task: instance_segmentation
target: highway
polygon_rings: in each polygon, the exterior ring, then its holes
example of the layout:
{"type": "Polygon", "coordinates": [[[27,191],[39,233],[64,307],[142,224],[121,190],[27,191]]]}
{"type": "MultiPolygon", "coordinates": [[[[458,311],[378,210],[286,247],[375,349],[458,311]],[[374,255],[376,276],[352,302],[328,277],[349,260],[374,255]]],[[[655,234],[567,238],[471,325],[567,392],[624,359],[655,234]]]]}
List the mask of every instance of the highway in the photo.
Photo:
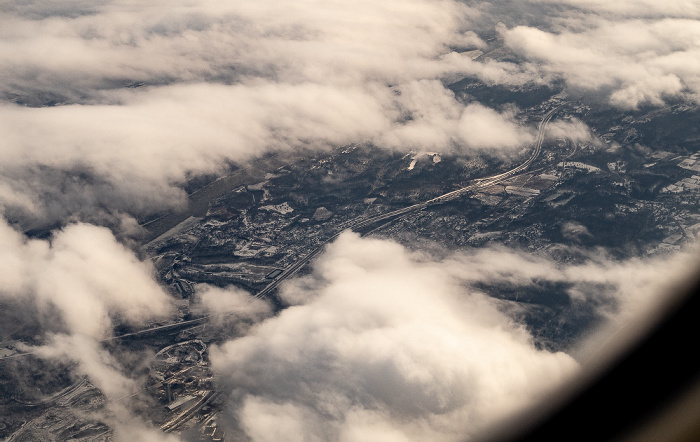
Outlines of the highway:
{"type": "MultiPolygon", "coordinates": [[[[307,264],[316,256],[323,251],[326,245],[334,241],[343,231],[350,230],[357,231],[381,222],[395,218],[455,199],[469,193],[495,185],[529,168],[540,154],[544,140],[546,127],[556,112],[564,105],[560,105],[547,112],[539,123],[537,136],[530,157],[519,165],[505,172],[488,177],[475,180],[472,184],[444,194],[426,201],[403,208],[366,218],[359,217],[344,223],[339,231],[316,247],[309,253],[289,266],[269,284],[257,293],[253,298],[262,298],[270,294],[285,280],[295,274],[307,264]]],[[[161,426],[162,431],[169,432],[174,430],[194,417],[201,408],[216,397],[217,392],[211,391],[205,394],[192,406],[161,426]]],[[[170,329],[188,326],[207,320],[212,316],[208,315],[196,319],[163,325],[147,329],[108,338],[103,341],[127,338],[170,329]]],[[[46,402],[55,402],[59,399],[77,390],[83,383],[79,382],[61,392],[46,402]]],[[[0,360],[29,355],[35,352],[27,352],[4,357],[0,360]]]]}
{"type": "Polygon", "coordinates": [[[168,432],[175,430],[179,426],[188,421],[200,410],[208,403],[216,397],[217,393],[214,391],[209,391],[201,397],[199,399],[194,405],[160,427],[161,431],[168,432]]]}
{"type": "Polygon", "coordinates": [[[409,213],[422,210],[430,206],[440,204],[460,197],[468,193],[495,185],[527,169],[540,154],[544,140],[546,127],[554,115],[563,105],[560,105],[552,109],[544,115],[538,126],[538,132],[531,155],[528,159],[516,167],[500,174],[485,178],[477,179],[474,183],[423,202],[375,216],[361,219],[354,219],[344,224],[344,228],[323,242],[311,252],[288,267],[269,284],[254,296],[257,298],[263,298],[277,288],[283,281],[296,273],[324,249],[327,244],[335,240],[343,231],[348,229],[356,231],[385,220],[405,215],[409,213]]]}
{"type": "MultiPolygon", "coordinates": [[[[539,123],[537,136],[530,157],[519,165],[505,172],[485,178],[476,179],[472,184],[417,204],[367,218],[356,218],[343,224],[343,228],[332,236],[321,243],[312,251],[289,266],[269,284],[257,293],[253,298],[263,298],[272,292],[285,280],[295,274],[323,250],[325,246],[333,241],[344,231],[348,229],[356,231],[385,220],[405,215],[409,213],[422,210],[430,206],[440,204],[460,197],[468,193],[489,187],[499,183],[527,169],[541,153],[546,128],[556,112],[564,106],[560,105],[547,112],[539,123]]],[[[211,318],[207,315],[196,319],[158,326],[105,339],[103,341],[126,338],[183,326],[192,325],[211,318]]],[[[33,352],[15,354],[1,359],[6,359],[23,356],[33,352]]]]}
{"type": "MultiPolygon", "coordinates": [[[[458,198],[468,193],[495,185],[527,169],[541,153],[547,125],[556,113],[564,105],[560,105],[547,112],[539,123],[537,136],[530,157],[519,165],[505,172],[490,177],[477,179],[474,183],[423,202],[382,214],[367,218],[356,218],[345,223],[343,228],[332,236],[321,243],[312,251],[289,266],[269,284],[257,293],[254,298],[263,298],[271,293],[285,280],[295,274],[316,256],[323,251],[326,245],[332,242],[344,231],[348,229],[355,231],[388,219],[401,216],[458,198]]],[[[187,321],[165,325],[114,337],[109,339],[119,339],[196,323],[209,319],[210,315],[187,321]]]]}

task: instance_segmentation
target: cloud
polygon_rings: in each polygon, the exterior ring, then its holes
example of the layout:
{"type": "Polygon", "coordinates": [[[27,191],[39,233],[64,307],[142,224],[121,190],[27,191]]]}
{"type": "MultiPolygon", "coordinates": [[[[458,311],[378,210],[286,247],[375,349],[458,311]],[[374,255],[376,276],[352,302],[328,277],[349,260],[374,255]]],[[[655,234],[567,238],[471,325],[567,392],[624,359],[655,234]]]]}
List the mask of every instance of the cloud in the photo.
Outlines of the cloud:
{"type": "Polygon", "coordinates": [[[546,137],[553,139],[566,139],[578,142],[592,141],[593,137],[589,127],[581,121],[575,118],[569,118],[571,119],[553,121],[548,124],[546,130],[546,137]]]}
{"type": "MultiPolygon", "coordinates": [[[[174,442],[180,438],[164,434],[151,426],[134,412],[150,400],[143,395],[141,383],[121,365],[127,360],[144,357],[137,352],[103,347],[102,339],[112,334],[114,324],[126,324],[143,328],[148,321],[163,319],[172,312],[171,299],[153,279],[153,269],[118,242],[108,229],[86,224],[72,224],[54,233],[50,240],[29,239],[2,220],[0,224],[0,257],[5,269],[0,276],[0,299],[25,310],[24,314],[15,314],[14,331],[25,325],[36,334],[30,339],[41,344],[32,346],[17,342],[17,349],[45,360],[45,378],[57,376],[59,385],[66,381],[52,369],[58,365],[68,367],[71,378],[78,379],[84,377],[103,395],[88,407],[77,407],[79,419],[102,422],[109,426],[116,441],[140,440],[174,442]]],[[[16,360],[19,365],[32,362],[22,359],[16,360]]]]}
{"type": "Polygon", "coordinates": [[[11,8],[4,32],[6,39],[0,46],[7,59],[3,84],[5,91],[20,93],[25,89],[43,88],[47,92],[79,91],[88,96],[100,89],[111,89],[121,81],[139,81],[152,82],[237,80],[243,78],[271,78],[286,82],[342,83],[355,85],[371,79],[395,82],[439,74],[445,68],[441,60],[430,60],[444,53],[447,45],[484,45],[475,35],[462,28],[464,19],[474,13],[462,3],[446,0],[431,1],[417,0],[384,2],[380,4],[366,0],[361,0],[350,5],[313,0],[302,5],[292,5],[276,0],[230,4],[202,0],[194,2],[157,2],[136,7],[133,3],[116,1],[93,6],[93,13],[69,17],[59,15],[38,20],[22,18],[22,13],[31,6],[11,8]],[[84,74],[79,78],[72,76],[76,71],[84,74]],[[19,74],[12,80],[8,73],[19,74]]]}
{"type": "Polygon", "coordinates": [[[26,229],[64,223],[67,217],[99,223],[126,213],[140,218],[184,205],[185,196],[180,187],[189,174],[221,172],[222,163],[247,161],[269,151],[369,142],[392,149],[456,152],[509,152],[532,140],[532,130],[514,122],[512,112],[487,108],[477,103],[463,104],[443,84],[469,75],[492,85],[520,86],[565,80],[570,90],[601,96],[612,105],[629,110],[681,98],[697,99],[700,88],[697,7],[683,0],[672,1],[662,7],[652,1],[623,2],[531,0],[526,2],[389,1],[380,3],[363,0],[348,5],[314,0],[303,5],[282,4],[277,0],[229,4],[200,0],[138,5],[123,1],[89,3],[78,1],[40,6],[35,2],[6,2],[0,51],[5,62],[0,69],[0,122],[5,141],[0,149],[0,202],[4,216],[26,229]],[[487,49],[490,45],[476,32],[491,35],[496,27],[519,61],[476,60],[454,49],[487,49]]]}
{"type": "Polygon", "coordinates": [[[258,298],[253,298],[251,294],[234,286],[223,288],[205,285],[197,286],[196,293],[196,300],[190,311],[195,313],[210,316],[210,321],[216,324],[221,324],[225,321],[230,322],[236,322],[245,321],[258,322],[272,314],[272,308],[266,301],[258,298]]]}
{"type": "Polygon", "coordinates": [[[0,164],[6,207],[21,204],[15,211],[34,216],[51,216],[59,220],[81,210],[96,212],[101,206],[137,214],[151,213],[183,202],[184,192],[176,186],[182,184],[188,171],[200,173],[219,171],[225,158],[244,161],[271,149],[288,149],[313,143],[320,146],[357,140],[387,128],[388,124],[376,99],[360,89],[338,90],[314,84],[290,86],[267,83],[254,86],[193,85],[158,88],[146,94],[125,94],[123,106],[88,106],[78,105],[33,109],[10,106],[0,107],[3,129],[11,134],[1,148],[3,159],[0,164]]]}
{"type": "Polygon", "coordinates": [[[398,88],[401,94],[396,101],[400,109],[408,115],[408,119],[400,124],[393,124],[378,140],[379,145],[393,147],[397,149],[436,150],[447,153],[464,154],[471,154],[478,152],[494,154],[511,151],[533,141],[533,129],[520,125],[515,119],[515,113],[512,109],[499,112],[475,102],[462,105],[456,101],[453,93],[444,89],[440,82],[423,80],[419,82],[413,82],[398,88]]]}
{"type": "MultiPolygon", "coordinates": [[[[118,322],[137,326],[170,313],[170,299],[152,278],[152,269],[118,242],[136,230],[134,218],[184,206],[187,197],[181,186],[191,174],[221,173],[225,164],[247,162],[270,151],[287,152],[364,142],[395,150],[437,151],[462,155],[516,153],[534,140],[534,129],[519,122],[514,107],[492,109],[451,92],[445,85],[468,75],[491,85],[522,86],[565,83],[568,91],[601,97],[616,108],[629,109],[700,97],[699,6],[687,0],[654,1],[546,0],[477,2],[441,0],[325,2],[174,0],[139,4],[125,0],[45,2],[0,0],[3,18],[0,42],[0,217],[0,297],[24,306],[36,303],[42,333],[60,332],[36,350],[44,358],[75,362],[77,374],[87,376],[109,398],[104,417],[123,440],[164,438],[133,415],[117,399],[140,386],[99,343],[118,322]],[[459,51],[492,48],[495,29],[513,54],[500,61],[459,51]],[[49,240],[28,239],[17,230],[59,225],[49,240]],[[75,221],[109,225],[115,233],[103,228],[75,221]]],[[[614,260],[600,251],[576,251],[581,262],[558,265],[551,257],[502,248],[471,250],[436,257],[410,252],[395,243],[345,234],[317,261],[312,274],[287,282],[279,296],[292,306],[273,316],[267,303],[246,301],[246,292],[199,286],[193,308],[245,336],[223,344],[211,357],[224,387],[231,390],[230,417],[252,439],[349,440],[451,440],[474,434],[491,419],[529,403],[542,389],[570,376],[578,366],[570,356],[536,348],[535,337],[507,313],[520,304],[489,298],[499,286],[520,291],[555,282],[572,309],[593,306],[594,314],[620,324],[650,304],[666,278],[691,262],[685,253],[669,259],[614,260]]],[[[547,136],[589,140],[590,132],[581,121],[552,121],[547,136]]],[[[563,234],[585,236],[586,226],[569,226],[563,234]]]]}
{"type": "MultiPolygon", "coordinates": [[[[453,273],[438,263],[421,259],[390,240],[360,239],[356,234],[344,233],[316,263],[312,282],[307,278],[302,286],[313,293],[306,304],[293,306],[253,328],[246,337],[230,341],[211,353],[212,363],[222,382],[233,389],[234,412],[243,429],[255,440],[271,440],[283,430],[303,440],[360,440],[372,433],[390,440],[457,440],[478,430],[489,420],[530,402],[537,393],[571,376],[577,365],[568,355],[534,349],[529,333],[502,314],[486,296],[462,291],[453,273]],[[280,422],[280,426],[269,426],[271,421],[280,422]]],[[[283,289],[282,296],[299,299],[294,282],[283,289]]]]}
{"type": "Polygon", "coordinates": [[[138,93],[124,93],[122,105],[74,105],[36,109],[0,105],[0,130],[9,134],[2,148],[0,196],[7,212],[20,220],[47,218],[52,221],[64,219],[71,215],[86,217],[104,207],[141,216],[184,203],[184,192],[179,188],[188,173],[219,172],[225,160],[245,161],[272,149],[285,150],[301,147],[322,148],[354,142],[370,141],[395,149],[440,150],[444,152],[468,152],[474,149],[497,152],[518,147],[531,140],[531,130],[516,124],[511,113],[501,114],[477,104],[463,106],[439,82],[425,80],[396,87],[402,93],[397,98],[388,87],[375,86],[338,88],[310,83],[293,85],[259,82],[253,85],[175,85],[138,93]],[[411,120],[399,122],[400,113],[411,114],[411,120]]]}
{"type": "Polygon", "coordinates": [[[611,105],[624,109],[635,109],[642,105],[662,106],[670,99],[686,98],[697,101],[700,90],[700,69],[697,61],[700,48],[697,37],[700,33],[700,21],[678,18],[661,18],[654,20],[640,20],[632,17],[615,21],[595,16],[588,16],[584,19],[574,20],[556,32],[547,31],[527,26],[518,26],[503,31],[503,36],[509,47],[526,58],[539,62],[543,71],[562,77],[572,89],[604,94],[611,105]]]}
{"type": "Polygon", "coordinates": [[[99,342],[85,335],[72,335],[58,334],[51,337],[50,344],[33,348],[34,354],[40,357],[59,360],[66,358],[78,362],[78,373],[89,377],[91,382],[109,398],[115,399],[135,392],[133,381],[127,378],[120,372],[119,365],[111,355],[101,348],[99,342]]]}
{"type": "MultiPolygon", "coordinates": [[[[541,284],[545,282],[565,284],[565,295],[572,303],[572,308],[581,307],[587,304],[595,306],[597,314],[619,327],[657,305],[666,299],[658,294],[677,289],[676,284],[686,280],[696,267],[697,259],[694,250],[644,258],[640,257],[621,260],[611,257],[605,250],[597,249],[588,250],[574,247],[565,252],[578,257],[573,262],[561,263],[546,253],[532,253],[498,246],[459,252],[442,263],[445,268],[449,268],[454,277],[471,287],[482,287],[486,284],[497,284],[498,289],[510,287],[524,288],[533,287],[546,291],[541,284]]],[[[561,228],[577,235],[587,235],[587,227],[579,223],[567,223],[561,228]]],[[[551,251],[556,254],[556,247],[551,251]]]]}
{"type": "Polygon", "coordinates": [[[53,16],[74,18],[82,15],[93,14],[97,12],[107,2],[100,0],[93,1],[79,0],[26,0],[18,2],[3,0],[0,4],[4,12],[15,14],[19,15],[23,17],[36,20],[53,16]]]}
{"type": "Polygon", "coordinates": [[[573,221],[570,221],[562,223],[561,228],[561,232],[563,236],[567,239],[575,242],[579,242],[581,238],[588,238],[592,236],[588,228],[580,223],[573,221]]]}
{"type": "Polygon", "coordinates": [[[70,215],[86,217],[106,207],[113,211],[125,211],[140,216],[184,204],[185,193],[179,188],[188,173],[220,172],[225,159],[244,161],[269,150],[312,145],[319,147],[361,139],[387,128],[389,124],[377,100],[360,89],[339,90],[314,84],[288,85],[266,83],[253,86],[194,85],[159,88],[145,94],[127,94],[125,106],[87,106],[79,105],[34,109],[2,106],[3,129],[13,134],[2,147],[3,160],[0,164],[3,204],[10,213],[21,220],[44,218],[50,221],[63,220],[70,215]],[[28,130],[34,132],[31,138],[25,137],[28,130]]]}
{"type": "Polygon", "coordinates": [[[672,0],[661,3],[654,0],[621,0],[613,2],[609,2],[604,0],[531,0],[531,3],[537,4],[568,5],[577,10],[589,11],[604,14],[619,14],[623,16],[644,17],[650,18],[661,17],[673,17],[696,18],[700,17],[700,6],[695,2],[691,0],[672,0]]]}
{"type": "MultiPolygon", "coordinates": [[[[143,328],[148,321],[163,319],[172,312],[171,299],[153,279],[153,269],[118,242],[108,229],[86,224],[72,224],[54,233],[50,240],[29,239],[2,220],[0,224],[0,257],[5,269],[0,276],[0,298],[4,305],[20,306],[24,313],[15,315],[14,331],[24,326],[36,333],[31,338],[38,345],[32,346],[17,342],[18,349],[46,361],[44,377],[51,378],[62,370],[51,371],[56,365],[69,367],[70,376],[75,379],[86,377],[104,396],[87,408],[79,408],[80,419],[103,422],[111,428],[116,441],[140,440],[174,442],[178,437],[164,435],[133,412],[148,398],[142,397],[142,386],[121,364],[144,355],[114,348],[106,349],[100,339],[111,336],[114,324],[126,324],[143,328]]],[[[23,358],[16,361],[20,365],[31,362],[23,358]]],[[[59,377],[59,385],[66,380],[59,377]]]]}
{"type": "Polygon", "coordinates": [[[505,147],[514,148],[533,141],[534,137],[530,132],[519,129],[512,121],[513,115],[508,113],[500,114],[494,110],[478,104],[472,104],[465,108],[460,118],[458,131],[461,137],[468,147],[480,149],[498,147],[505,147]]]}
{"type": "Polygon", "coordinates": [[[0,151],[0,203],[5,217],[27,228],[63,223],[69,217],[92,222],[125,213],[140,217],[182,206],[186,197],[179,187],[190,174],[221,172],[222,163],[247,161],[271,150],[321,149],[336,145],[369,142],[392,149],[457,151],[509,149],[530,139],[531,130],[514,123],[511,113],[488,112],[477,104],[464,107],[441,81],[472,74],[493,81],[523,82],[532,77],[506,63],[476,62],[453,48],[484,48],[486,44],[468,27],[479,11],[460,2],[418,0],[343,4],[314,1],[301,7],[273,0],[230,4],[204,1],[141,5],[118,1],[90,4],[51,5],[40,12],[34,2],[8,5],[0,51],[6,61],[0,69],[0,129],[5,135],[0,151]],[[485,133],[488,128],[496,129],[495,135],[485,133]]]}
{"type": "Polygon", "coordinates": [[[0,225],[0,253],[5,270],[0,278],[0,296],[35,300],[39,307],[45,311],[57,309],[66,329],[72,333],[78,333],[97,338],[107,337],[111,332],[113,319],[126,324],[143,325],[145,321],[164,316],[170,313],[170,298],[153,279],[150,267],[136,258],[133,253],[117,242],[108,229],[85,224],[70,225],[55,233],[51,241],[41,240],[30,240],[14,230],[4,220],[0,225]]]}
{"type": "MultiPolygon", "coordinates": [[[[371,434],[373,440],[465,440],[510,412],[535,402],[538,396],[576,374],[579,365],[567,354],[536,349],[533,336],[511,314],[528,306],[505,298],[492,299],[489,287],[525,292],[529,288],[545,291],[548,284],[559,284],[568,310],[592,309],[593,314],[606,321],[613,332],[662,302],[658,294],[682,279],[692,269],[690,254],[682,253],[669,257],[617,261],[600,251],[577,249],[581,260],[567,264],[559,263],[544,253],[534,254],[501,247],[454,251],[440,257],[410,251],[390,240],[364,239],[346,231],[314,262],[312,274],[286,282],[279,296],[292,306],[252,327],[247,335],[211,349],[212,365],[223,389],[231,392],[227,413],[234,426],[233,434],[244,433],[254,441],[274,440],[284,434],[299,440],[366,440],[371,434]]],[[[587,334],[582,328],[579,339],[587,334]]]]}
{"type": "MultiPolygon", "coordinates": [[[[547,282],[563,282],[569,310],[592,306],[618,328],[655,303],[664,286],[681,280],[694,261],[685,253],[665,257],[616,261],[600,251],[578,250],[580,260],[569,264],[558,263],[544,253],[536,254],[500,247],[444,252],[435,247],[430,254],[410,251],[391,240],[365,239],[346,231],[314,262],[311,274],[290,280],[281,289],[280,298],[292,305],[272,317],[267,303],[250,300],[244,291],[203,286],[197,288],[195,310],[214,314],[214,323],[225,316],[232,322],[255,323],[239,329],[246,335],[210,349],[212,365],[222,389],[231,394],[225,413],[235,425],[230,435],[244,434],[256,441],[272,440],[288,434],[301,440],[392,440],[460,440],[477,434],[500,417],[534,402],[540,395],[576,374],[579,366],[568,354],[537,349],[533,336],[512,315],[514,302],[490,297],[489,284],[522,291],[530,287],[540,288],[547,282]]],[[[130,393],[139,401],[140,383],[129,375],[118,361],[125,355],[110,354],[95,338],[78,332],[50,335],[45,344],[30,349],[47,360],[75,363],[74,376],[86,376],[106,396],[105,406],[93,414],[114,429],[116,440],[171,440],[135,415],[130,393]]],[[[78,224],[57,234],[51,247],[44,240],[22,241],[22,236],[11,230],[3,233],[3,250],[41,250],[40,256],[74,242],[60,236],[66,232],[103,249],[104,243],[95,239],[106,230],[89,225],[88,236],[78,224]]],[[[3,289],[19,295],[31,287],[22,275],[25,270],[21,262],[5,260],[16,279],[3,281],[3,289]]],[[[91,255],[83,249],[71,245],[72,254],[91,255]]],[[[45,269],[55,264],[43,262],[45,269]]]]}

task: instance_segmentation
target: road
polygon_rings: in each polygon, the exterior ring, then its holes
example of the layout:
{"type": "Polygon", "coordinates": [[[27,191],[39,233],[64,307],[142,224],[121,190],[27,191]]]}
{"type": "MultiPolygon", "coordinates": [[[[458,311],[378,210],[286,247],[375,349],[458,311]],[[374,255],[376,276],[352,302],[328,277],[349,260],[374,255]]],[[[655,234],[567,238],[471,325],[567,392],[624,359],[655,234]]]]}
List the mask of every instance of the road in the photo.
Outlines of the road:
{"type": "Polygon", "coordinates": [[[204,395],[191,407],[160,427],[161,430],[165,432],[169,432],[174,430],[181,425],[189,420],[208,403],[216,397],[217,393],[214,391],[209,391],[204,395]]]}
{"type": "MultiPolygon", "coordinates": [[[[311,252],[289,266],[269,284],[253,297],[258,298],[263,298],[272,292],[285,280],[295,274],[323,250],[325,246],[333,241],[344,231],[348,229],[356,231],[385,220],[405,215],[409,213],[422,210],[430,206],[440,204],[460,197],[468,193],[489,187],[499,183],[527,169],[541,153],[547,125],[555,114],[564,105],[559,105],[546,113],[538,125],[538,133],[530,157],[519,165],[505,172],[485,178],[478,179],[468,186],[449,192],[427,201],[368,218],[356,218],[345,223],[340,231],[321,243],[311,252]]],[[[211,316],[204,316],[199,318],[182,322],[169,324],[112,337],[104,340],[121,339],[198,323],[207,320],[211,316]]],[[[5,358],[9,358],[23,356],[32,353],[20,353],[5,358]]]]}
{"type": "Polygon", "coordinates": [[[186,208],[182,210],[175,210],[140,225],[148,232],[145,243],[154,239],[191,217],[202,217],[206,215],[212,201],[239,186],[251,184],[264,181],[266,174],[298,159],[285,153],[266,156],[250,162],[247,166],[233,172],[229,175],[218,179],[188,195],[186,208]]]}
{"type": "MultiPolygon", "coordinates": [[[[478,179],[469,185],[417,204],[368,218],[356,218],[345,223],[340,231],[324,241],[309,253],[289,266],[269,284],[253,297],[257,298],[263,298],[272,292],[285,280],[295,274],[316,256],[324,250],[325,246],[333,241],[345,230],[357,231],[383,221],[398,217],[458,198],[466,194],[495,185],[529,168],[541,152],[547,125],[555,114],[563,105],[561,105],[552,109],[544,115],[538,126],[538,133],[530,157],[519,165],[505,172],[485,178],[478,179]]],[[[161,430],[168,432],[174,430],[184,423],[188,421],[205,405],[216,397],[216,392],[210,391],[203,396],[192,406],[162,426],[161,430]]],[[[105,339],[103,341],[132,337],[178,327],[183,327],[210,319],[210,314],[196,319],[163,325],[155,327],[105,339]]],[[[32,354],[33,352],[14,354],[0,360],[32,354]]],[[[68,387],[60,396],[76,390],[72,387],[68,387]]],[[[168,225],[175,221],[169,220],[168,225]]],[[[54,401],[58,398],[54,397],[54,401]]]]}
{"type": "Polygon", "coordinates": [[[516,167],[500,174],[485,178],[478,179],[472,184],[444,194],[424,202],[368,218],[360,219],[354,219],[344,224],[343,229],[322,243],[311,252],[288,267],[269,284],[254,296],[257,298],[263,298],[277,288],[283,281],[296,273],[318,254],[322,251],[327,244],[335,240],[343,231],[348,229],[356,231],[385,220],[405,215],[409,213],[422,210],[430,206],[440,204],[460,197],[468,193],[495,185],[527,169],[540,154],[544,140],[546,127],[554,115],[563,105],[559,105],[546,113],[538,126],[538,132],[531,155],[528,159],[516,167]]]}
{"type": "MultiPolygon", "coordinates": [[[[254,298],[262,298],[270,294],[285,280],[295,274],[316,256],[323,251],[326,245],[334,241],[344,231],[348,229],[356,231],[381,221],[424,209],[430,206],[440,204],[460,197],[470,192],[495,185],[527,169],[541,153],[546,127],[554,115],[564,105],[560,105],[547,112],[543,117],[538,126],[538,133],[530,157],[519,165],[505,172],[490,177],[478,179],[472,184],[421,203],[368,218],[354,219],[344,224],[344,228],[320,244],[312,251],[289,266],[269,284],[256,294],[254,298]]],[[[196,319],[162,326],[118,336],[110,339],[116,339],[134,336],[175,327],[197,323],[209,319],[210,316],[205,316],[196,319]]]]}

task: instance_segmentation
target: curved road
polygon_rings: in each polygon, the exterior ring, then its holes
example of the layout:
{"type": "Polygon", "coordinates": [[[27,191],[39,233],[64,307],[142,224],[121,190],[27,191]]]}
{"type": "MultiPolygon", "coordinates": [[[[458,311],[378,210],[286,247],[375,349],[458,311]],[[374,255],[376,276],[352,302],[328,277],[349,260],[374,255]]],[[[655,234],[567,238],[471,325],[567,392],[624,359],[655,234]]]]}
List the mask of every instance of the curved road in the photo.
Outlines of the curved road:
{"type": "MultiPolygon", "coordinates": [[[[416,211],[422,210],[429,206],[443,203],[457,198],[467,193],[497,184],[527,169],[541,153],[546,127],[554,115],[563,105],[563,104],[552,109],[545,114],[538,126],[538,131],[532,154],[528,159],[516,167],[500,174],[485,178],[478,179],[472,184],[421,203],[368,218],[349,220],[343,229],[323,242],[308,254],[285,269],[277,278],[256,294],[253,298],[261,298],[269,294],[280,285],[283,281],[296,273],[324,249],[327,244],[333,241],[346,229],[357,230],[390,218],[400,216],[416,211]]],[[[210,318],[209,314],[199,318],[155,327],[105,339],[106,341],[130,337],[167,329],[185,326],[198,323],[210,318]]],[[[23,356],[30,353],[20,353],[5,358],[9,358],[23,356]]]]}
{"type": "Polygon", "coordinates": [[[424,209],[432,205],[440,204],[457,198],[467,193],[495,185],[527,169],[541,153],[546,127],[551,120],[556,111],[564,105],[559,105],[546,113],[538,126],[538,132],[531,156],[517,167],[503,173],[489,177],[478,179],[472,184],[429,200],[400,209],[360,220],[355,219],[345,223],[346,227],[322,243],[311,252],[288,267],[269,284],[253,297],[261,298],[272,292],[282,281],[296,273],[314,257],[324,249],[325,245],[333,241],[346,229],[358,230],[381,221],[424,209]]]}
{"type": "MultiPolygon", "coordinates": [[[[467,193],[495,185],[525,170],[531,165],[541,152],[546,127],[553,116],[563,105],[559,105],[546,113],[538,126],[538,133],[531,156],[525,161],[516,167],[500,174],[475,180],[473,184],[444,194],[432,199],[400,209],[360,220],[355,219],[345,223],[346,227],[323,242],[311,252],[288,267],[273,281],[254,296],[254,298],[261,298],[267,295],[277,288],[281,282],[295,274],[312,259],[322,251],[327,244],[333,241],[346,229],[357,230],[388,219],[424,209],[430,206],[443,203],[457,198],[467,193]]],[[[167,432],[173,430],[192,418],[202,407],[216,397],[216,393],[212,390],[200,398],[195,405],[162,426],[162,430],[167,432]]],[[[204,321],[211,316],[207,315],[196,319],[156,327],[109,338],[102,340],[106,341],[134,336],[171,328],[180,327],[204,321]]],[[[12,355],[1,359],[7,359],[32,354],[33,352],[12,355]]],[[[64,392],[73,391],[71,386],[64,392]]]]}

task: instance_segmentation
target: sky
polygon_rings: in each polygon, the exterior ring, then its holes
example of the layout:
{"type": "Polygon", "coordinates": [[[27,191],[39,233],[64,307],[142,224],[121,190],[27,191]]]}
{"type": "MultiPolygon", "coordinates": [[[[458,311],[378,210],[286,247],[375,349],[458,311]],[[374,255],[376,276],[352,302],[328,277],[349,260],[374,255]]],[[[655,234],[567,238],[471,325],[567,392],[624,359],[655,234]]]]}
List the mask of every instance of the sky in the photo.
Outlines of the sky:
{"type": "MultiPolygon", "coordinates": [[[[157,432],[116,399],[141,381],[126,377],[118,359],[97,343],[122,323],[136,326],[170,317],[173,302],[155,279],[152,265],[134,252],[140,233],[137,219],[185,205],[184,185],[189,176],[222,172],[227,164],[243,165],[269,152],[321,151],[351,143],[369,143],[394,152],[433,151],[460,156],[513,157],[535,139],[536,127],[521,122],[514,106],[493,107],[456,96],[445,84],[469,77],[493,86],[563,85],[566,93],[621,110],[664,106],[678,100],[700,102],[700,7],[695,1],[512,0],[476,1],[434,0],[315,0],[167,1],[0,0],[0,259],[6,271],[0,274],[0,301],[22,306],[15,319],[39,323],[38,353],[48,360],[73,361],[76,373],[88,376],[109,398],[109,421],[119,440],[177,440],[157,432]],[[492,37],[500,38],[518,63],[474,59],[474,50],[484,49],[492,37]],[[50,230],[49,239],[30,238],[23,232],[37,228],[50,230]]],[[[623,321],[643,306],[659,276],[683,270],[684,256],[660,262],[641,258],[620,262],[594,251],[585,265],[559,265],[549,258],[503,248],[422,254],[392,242],[344,234],[315,261],[311,275],[289,281],[280,294],[292,306],[276,315],[265,302],[247,302],[246,292],[199,287],[197,308],[204,312],[232,312],[251,326],[243,335],[212,350],[213,369],[231,390],[227,413],[235,430],[257,442],[297,433],[301,440],[391,440],[456,440],[473,434],[497,416],[530,402],[553,379],[563,381],[577,372],[579,363],[570,355],[535,348],[527,331],[479,289],[479,283],[507,281],[527,286],[536,278],[572,282],[568,295],[581,304],[604,296],[600,313],[611,321],[623,321]],[[602,294],[585,288],[594,284],[609,287],[602,294]]],[[[593,141],[590,130],[580,120],[554,123],[547,136],[593,141]]]]}

